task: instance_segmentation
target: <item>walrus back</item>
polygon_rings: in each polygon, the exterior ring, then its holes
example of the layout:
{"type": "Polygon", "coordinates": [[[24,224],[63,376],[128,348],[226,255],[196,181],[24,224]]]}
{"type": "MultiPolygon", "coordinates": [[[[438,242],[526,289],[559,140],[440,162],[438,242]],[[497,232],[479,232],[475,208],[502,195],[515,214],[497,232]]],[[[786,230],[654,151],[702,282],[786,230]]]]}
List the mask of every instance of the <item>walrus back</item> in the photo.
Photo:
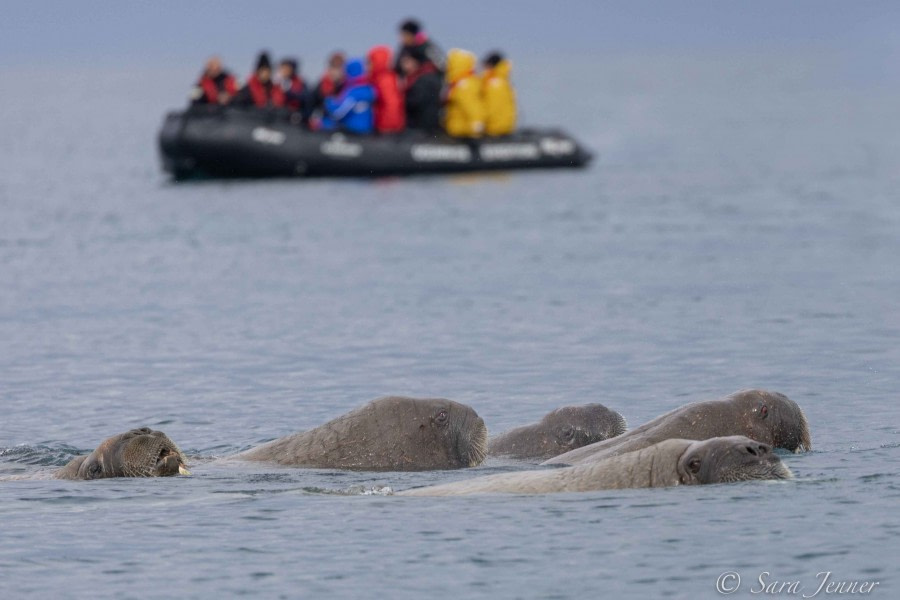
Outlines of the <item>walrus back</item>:
{"type": "Polygon", "coordinates": [[[476,464],[482,460],[487,433],[482,421],[469,407],[441,399],[419,399],[403,397],[384,397],[373,401],[312,430],[283,437],[235,456],[237,459],[272,462],[288,466],[358,470],[393,470],[402,471],[458,468],[471,465],[455,456],[461,449],[478,456],[476,464]],[[433,424],[433,413],[442,406],[448,406],[443,412],[445,419],[453,406],[466,411],[456,416],[460,423],[452,427],[469,428],[477,433],[475,441],[470,434],[457,438],[447,432],[451,427],[439,428],[433,424]]]}
{"type": "Polygon", "coordinates": [[[488,456],[506,456],[514,458],[527,458],[538,457],[548,454],[553,455],[545,446],[550,443],[541,433],[538,426],[533,424],[518,427],[492,437],[488,441],[488,456]]]}
{"type": "Polygon", "coordinates": [[[397,494],[405,496],[453,496],[497,493],[534,494],[593,491],[598,490],[674,486],[680,483],[677,468],[677,463],[681,455],[692,442],[688,440],[672,439],[640,450],[619,455],[589,464],[553,469],[506,473],[446,484],[409,490],[397,494]]]}
{"type": "Polygon", "coordinates": [[[373,462],[380,462],[371,453],[361,456],[359,450],[365,446],[371,437],[371,425],[365,425],[365,417],[371,410],[370,405],[365,405],[311,430],[292,434],[275,440],[235,456],[239,459],[270,462],[291,466],[303,466],[313,468],[362,468],[371,466],[373,462]]]}

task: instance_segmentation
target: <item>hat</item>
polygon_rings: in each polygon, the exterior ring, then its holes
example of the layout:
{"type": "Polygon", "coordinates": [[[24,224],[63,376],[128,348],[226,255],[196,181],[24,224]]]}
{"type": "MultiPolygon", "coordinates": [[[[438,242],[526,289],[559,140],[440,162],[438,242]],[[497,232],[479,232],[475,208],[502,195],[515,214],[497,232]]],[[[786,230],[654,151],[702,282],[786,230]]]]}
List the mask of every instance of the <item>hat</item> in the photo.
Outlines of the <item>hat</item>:
{"type": "Polygon", "coordinates": [[[484,57],[483,64],[489,67],[494,67],[501,62],[505,58],[500,51],[493,51],[484,57]]]}
{"type": "Polygon", "coordinates": [[[408,19],[402,22],[399,29],[412,35],[416,35],[422,30],[421,24],[417,20],[413,19],[408,19]]]}
{"type": "Polygon", "coordinates": [[[271,69],[271,61],[268,52],[264,51],[259,54],[256,65],[256,70],[265,69],[271,69]]]}
{"type": "Polygon", "coordinates": [[[346,63],[345,71],[348,79],[356,79],[362,77],[365,73],[365,65],[362,59],[355,58],[346,63]]]}

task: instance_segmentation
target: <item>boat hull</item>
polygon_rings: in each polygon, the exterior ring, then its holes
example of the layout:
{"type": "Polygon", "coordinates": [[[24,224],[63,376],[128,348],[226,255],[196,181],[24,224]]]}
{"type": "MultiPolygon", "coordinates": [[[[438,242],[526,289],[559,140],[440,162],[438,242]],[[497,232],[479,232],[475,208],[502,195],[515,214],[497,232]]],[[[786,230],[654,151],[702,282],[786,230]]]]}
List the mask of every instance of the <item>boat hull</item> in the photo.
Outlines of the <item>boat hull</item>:
{"type": "Polygon", "coordinates": [[[539,168],[583,167],[591,160],[591,154],[569,135],[557,129],[525,129],[509,136],[477,139],[459,139],[417,131],[408,131],[398,134],[362,135],[340,132],[311,131],[293,122],[291,115],[281,112],[209,107],[199,107],[167,114],[159,134],[159,146],[164,170],[177,179],[204,177],[376,176],[539,168]]]}

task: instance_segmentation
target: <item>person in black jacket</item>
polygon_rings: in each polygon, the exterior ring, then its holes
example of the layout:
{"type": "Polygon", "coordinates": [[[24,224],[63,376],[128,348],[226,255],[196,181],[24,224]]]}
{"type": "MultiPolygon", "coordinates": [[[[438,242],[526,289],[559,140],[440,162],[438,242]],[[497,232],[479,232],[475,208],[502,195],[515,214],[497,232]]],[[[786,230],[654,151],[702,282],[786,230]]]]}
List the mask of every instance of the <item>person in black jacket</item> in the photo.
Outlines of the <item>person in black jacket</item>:
{"type": "Polygon", "coordinates": [[[441,77],[446,69],[446,54],[436,43],[429,38],[418,21],[414,19],[408,19],[400,24],[399,30],[400,46],[397,51],[397,57],[394,67],[395,72],[402,76],[403,74],[400,64],[400,55],[407,50],[420,50],[426,61],[430,62],[441,77]]]}
{"type": "Polygon", "coordinates": [[[429,61],[420,47],[404,50],[398,61],[404,76],[404,82],[406,122],[408,128],[434,132],[440,130],[440,119],[442,79],[434,65],[429,61]]]}
{"type": "Polygon", "coordinates": [[[313,109],[313,103],[312,92],[307,85],[306,81],[301,77],[299,70],[299,61],[294,58],[285,58],[280,61],[278,72],[278,78],[284,97],[284,105],[294,113],[299,114],[303,123],[308,123],[313,109]]]}

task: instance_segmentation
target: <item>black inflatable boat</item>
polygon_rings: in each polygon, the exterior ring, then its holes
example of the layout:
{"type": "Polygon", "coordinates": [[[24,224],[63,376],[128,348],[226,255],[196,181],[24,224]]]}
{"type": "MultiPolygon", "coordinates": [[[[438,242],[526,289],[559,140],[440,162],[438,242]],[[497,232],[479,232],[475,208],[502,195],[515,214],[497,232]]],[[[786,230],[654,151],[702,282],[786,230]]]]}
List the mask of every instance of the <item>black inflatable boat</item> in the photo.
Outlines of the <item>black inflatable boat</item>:
{"type": "Polygon", "coordinates": [[[197,107],[167,115],[159,135],[159,144],[164,169],[178,179],[201,177],[330,176],[376,176],[533,168],[582,167],[591,160],[591,154],[569,135],[557,129],[524,129],[510,136],[472,140],[466,140],[414,131],[385,135],[359,135],[337,132],[310,131],[294,121],[291,115],[284,112],[214,107],[197,107]]]}

